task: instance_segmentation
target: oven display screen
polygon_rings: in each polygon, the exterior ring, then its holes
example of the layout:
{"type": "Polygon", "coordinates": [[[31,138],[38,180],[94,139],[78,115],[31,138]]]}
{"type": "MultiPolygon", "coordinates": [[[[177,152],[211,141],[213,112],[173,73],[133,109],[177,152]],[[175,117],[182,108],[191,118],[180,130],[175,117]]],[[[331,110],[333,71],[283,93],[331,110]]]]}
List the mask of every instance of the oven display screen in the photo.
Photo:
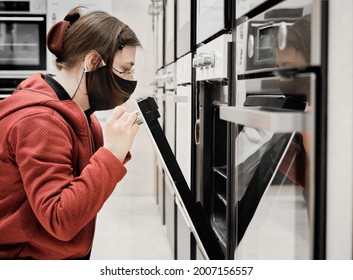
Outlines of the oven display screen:
{"type": "Polygon", "coordinates": [[[275,59],[274,48],[274,44],[276,37],[277,32],[277,28],[271,27],[266,27],[268,28],[263,28],[258,30],[258,36],[257,57],[257,61],[264,61],[271,60],[275,59]]]}

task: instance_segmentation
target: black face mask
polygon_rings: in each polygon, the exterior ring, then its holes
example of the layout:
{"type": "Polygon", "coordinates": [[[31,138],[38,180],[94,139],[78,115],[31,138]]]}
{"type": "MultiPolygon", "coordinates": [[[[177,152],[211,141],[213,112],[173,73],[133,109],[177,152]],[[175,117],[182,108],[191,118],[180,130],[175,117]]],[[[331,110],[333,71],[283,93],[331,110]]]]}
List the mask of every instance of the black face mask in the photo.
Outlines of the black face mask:
{"type": "MultiPolygon", "coordinates": [[[[98,86],[93,86],[91,81],[94,79],[98,79],[103,82],[106,80],[107,70],[105,66],[90,72],[86,72],[86,83],[87,93],[90,105],[90,109],[93,111],[105,110],[109,110],[114,108],[119,105],[127,101],[136,88],[137,81],[126,80],[122,78],[115,74],[114,74],[114,79],[121,89],[123,91],[129,96],[127,97],[121,98],[122,103],[118,104],[116,96],[113,95],[112,92],[103,92],[103,88],[98,86]]],[[[115,92],[114,94],[119,95],[119,92],[115,92]]],[[[96,85],[99,83],[95,83],[96,85]]]]}

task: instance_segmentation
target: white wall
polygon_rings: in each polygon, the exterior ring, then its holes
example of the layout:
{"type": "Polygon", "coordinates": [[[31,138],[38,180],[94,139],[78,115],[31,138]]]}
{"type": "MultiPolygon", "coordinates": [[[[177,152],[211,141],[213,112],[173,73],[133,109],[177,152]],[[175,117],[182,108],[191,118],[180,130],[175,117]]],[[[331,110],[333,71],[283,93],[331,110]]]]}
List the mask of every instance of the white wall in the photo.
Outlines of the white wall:
{"type": "MultiPolygon", "coordinates": [[[[150,95],[154,89],[150,84],[154,76],[153,69],[153,50],[154,44],[152,30],[152,19],[148,12],[148,7],[151,0],[130,0],[128,1],[112,1],[112,14],[129,26],[136,34],[142,45],[138,50],[135,63],[137,86],[135,91],[128,102],[126,103],[126,107],[131,111],[136,110],[136,105],[133,100],[150,95]]],[[[125,183],[142,182],[138,178],[132,179],[136,177],[144,178],[144,185],[127,186],[130,190],[130,195],[132,187],[136,195],[154,195],[154,182],[155,162],[154,158],[153,147],[145,129],[144,124],[142,124],[131,151],[133,158],[127,165],[128,173],[124,179],[125,183]]]]}
{"type": "Polygon", "coordinates": [[[352,174],[353,162],[353,91],[353,66],[352,68],[353,54],[352,29],[353,24],[352,15],[353,5],[351,0],[329,1],[329,36],[330,40],[329,44],[328,87],[328,129],[327,196],[327,259],[353,259],[353,246],[352,242],[353,230],[352,226],[353,220],[353,178],[352,174]]]}

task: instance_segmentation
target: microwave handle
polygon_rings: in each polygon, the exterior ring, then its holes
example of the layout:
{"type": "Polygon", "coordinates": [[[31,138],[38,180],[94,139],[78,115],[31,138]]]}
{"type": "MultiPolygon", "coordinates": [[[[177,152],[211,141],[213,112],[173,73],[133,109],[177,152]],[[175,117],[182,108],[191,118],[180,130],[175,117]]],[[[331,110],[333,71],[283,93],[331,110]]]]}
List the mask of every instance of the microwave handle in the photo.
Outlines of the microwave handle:
{"type": "Polygon", "coordinates": [[[275,133],[289,133],[294,131],[299,132],[310,130],[310,124],[309,120],[310,112],[276,112],[264,111],[259,107],[246,108],[242,107],[228,106],[220,106],[220,119],[237,124],[259,129],[263,129],[275,133]]]}

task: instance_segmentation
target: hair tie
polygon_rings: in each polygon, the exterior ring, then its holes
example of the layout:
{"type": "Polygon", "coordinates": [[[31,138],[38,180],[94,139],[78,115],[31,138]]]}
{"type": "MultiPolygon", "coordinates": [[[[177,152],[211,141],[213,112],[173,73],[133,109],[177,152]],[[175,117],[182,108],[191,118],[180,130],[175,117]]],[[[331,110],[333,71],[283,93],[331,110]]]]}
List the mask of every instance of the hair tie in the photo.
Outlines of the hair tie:
{"type": "Polygon", "coordinates": [[[53,25],[50,29],[47,35],[46,39],[46,43],[49,50],[52,53],[58,58],[61,58],[62,54],[62,49],[63,41],[65,34],[69,27],[73,24],[80,18],[80,14],[78,13],[72,13],[74,14],[69,14],[65,16],[64,20],[58,22],[53,25]]]}
{"type": "Polygon", "coordinates": [[[62,55],[62,50],[63,40],[65,33],[70,26],[70,22],[65,20],[63,20],[54,24],[50,29],[47,35],[46,39],[46,43],[49,50],[52,53],[59,59],[62,55]]]}

